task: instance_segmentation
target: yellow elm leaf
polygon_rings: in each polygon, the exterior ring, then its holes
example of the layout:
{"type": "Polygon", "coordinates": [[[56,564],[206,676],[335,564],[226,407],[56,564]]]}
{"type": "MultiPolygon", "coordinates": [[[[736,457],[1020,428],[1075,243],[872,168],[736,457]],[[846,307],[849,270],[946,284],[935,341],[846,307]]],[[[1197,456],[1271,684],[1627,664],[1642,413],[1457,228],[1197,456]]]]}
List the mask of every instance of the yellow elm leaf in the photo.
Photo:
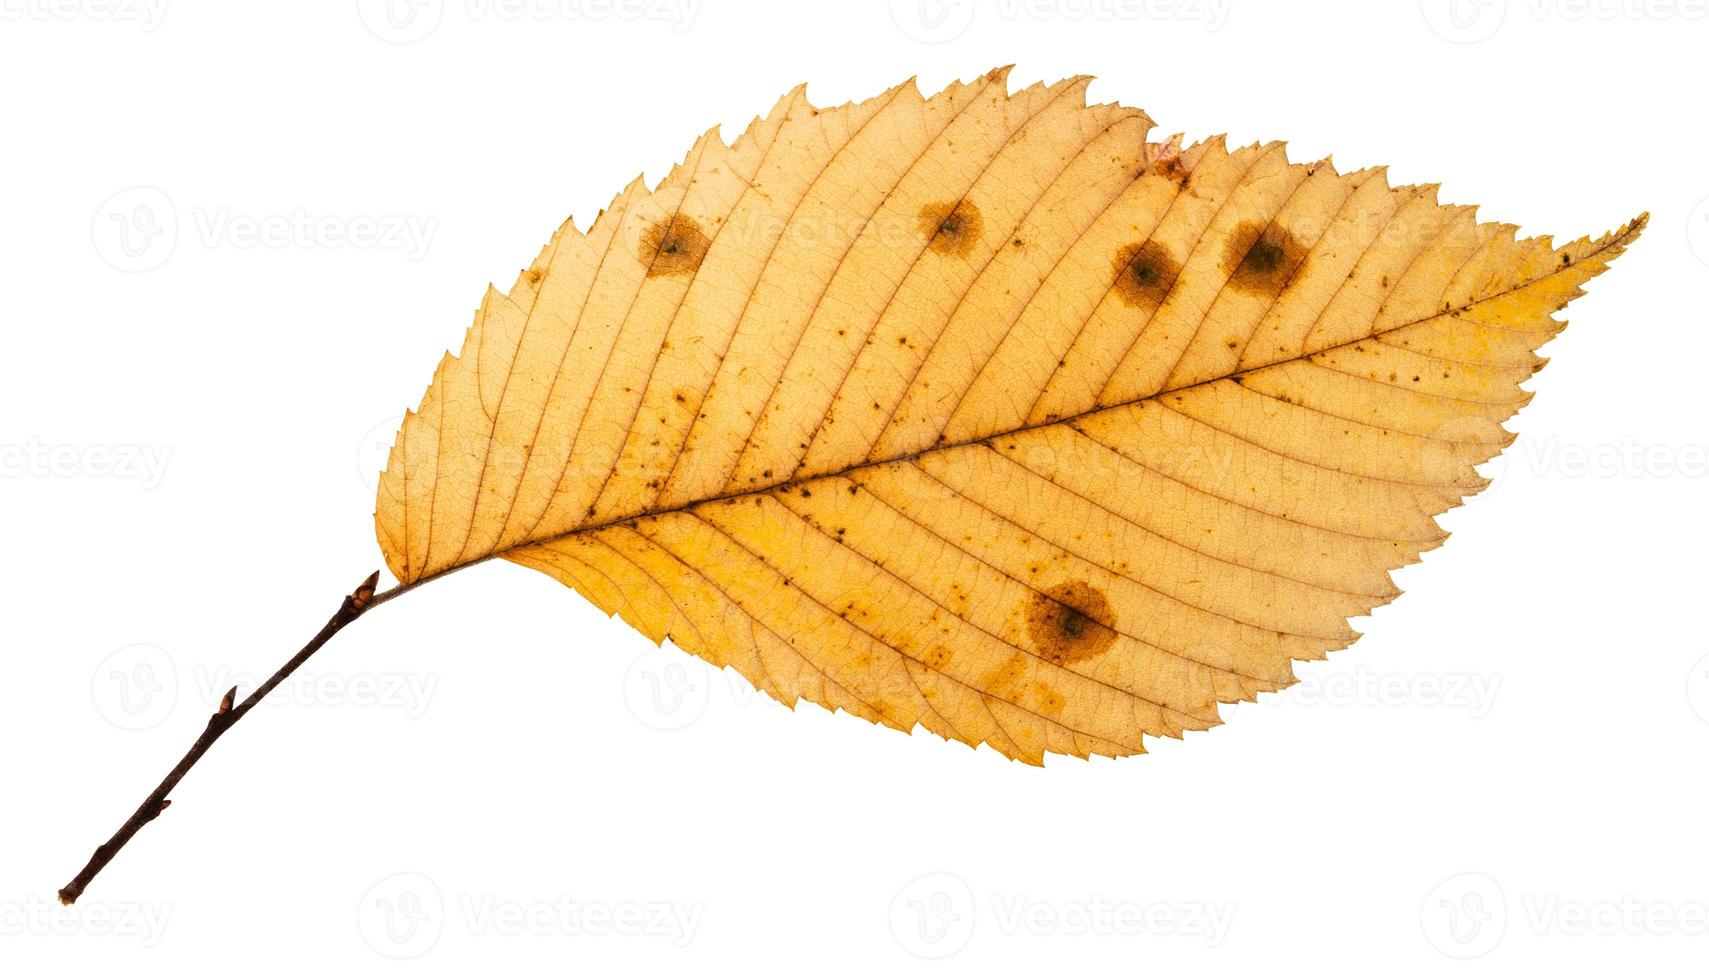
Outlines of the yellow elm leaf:
{"type": "Polygon", "coordinates": [[[739,673],[787,705],[802,698],[907,731],[916,726],[1036,764],[1045,756],[1140,753],[1143,738],[1214,726],[1219,706],[1292,684],[1292,661],[1317,659],[1357,638],[1346,621],[1396,597],[1390,574],[1444,539],[1434,517],[1485,485],[1474,469],[1511,441],[1500,425],[1530,397],[1519,385],[1544,364],[1534,351],[1564,325],[1552,317],[1639,234],[1646,220],[1559,247],[1435,201],[1435,187],[1389,187],[1382,171],[1289,162],[1281,144],[1146,142],[1151,121],[1136,108],[1085,104],[1085,77],[1010,93],[1004,69],[926,99],[910,81],[868,101],[819,110],[796,88],[730,145],[713,129],[655,189],[637,178],[585,232],[565,223],[506,294],[489,289],[458,356],[447,356],[397,437],[378,491],[376,530],[389,567],[405,587],[496,556],[546,572],[643,632],[739,673]]]}

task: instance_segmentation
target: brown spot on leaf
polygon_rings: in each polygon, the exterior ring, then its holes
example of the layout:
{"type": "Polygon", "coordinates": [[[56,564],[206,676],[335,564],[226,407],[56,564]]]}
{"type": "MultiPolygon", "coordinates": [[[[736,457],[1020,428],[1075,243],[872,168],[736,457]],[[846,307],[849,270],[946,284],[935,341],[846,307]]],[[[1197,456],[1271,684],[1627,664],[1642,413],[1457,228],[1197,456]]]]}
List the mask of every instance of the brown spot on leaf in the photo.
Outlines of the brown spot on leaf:
{"type": "Polygon", "coordinates": [[[1033,685],[1034,700],[1039,711],[1048,717],[1056,718],[1060,716],[1066,705],[1066,700],[1060,692],[1046,684],[1040,682],[1033,685]]]}
{"type": "Polygon", "coordinates": [[[1273,296],[1280,293],[1295,276],[1305,260],[1306,250],[1290,231],[1277,226],[1250,220],[1240,225],[1230,237],[1224,256],[1223,267],[1232,286],[1248,293],[1273,296]]]}
{"type": "Polygon", "coordinates": [[[1166,153],[1146,166],[1144,173],[1154,175],[1177,181],[1184,187],[1190,177],[1190,172],[1185,166],[1179,153],[1166,153]]]}
{"type": "Polygon", "coordinates": [[[1029,658],[1023,653],[1017,652],[1008,658],[1003,664],[992,670],[985,673],[979,685],[992,695],[1012,701],[1023,692],[1022,680],[1026,677],[1029,658]]]}
{"type": "Polygon", "coordinates": [[[646,277],[669,276],[689,276],[698,269],[710,246],[710,240],[694,218],[679,213],[667,219],[660,219],[650,225],[642,237],[637,256],[647,268],[646,277]]]}
{"type": "Polygon", "coordinates": [[[959,201],[947,201],[926,205],[919,213],[919,231],[928,238],[930,247],[941,254],[967,256],[978,241],[983,227],[981,211],[970,201],[964,199],[959,201]]]}
{"type": "Polygon", "coordinates": [[[932,669],[941,671],[947,667],[953,657],[952,651],[943,645],[935,645],[928,649],[921,659],[922,664],[932,669]]]}
{"type": "Polygon", "coordinates": [[[1179,263],[1174,260],[1162,244],[1148,240],[1143,242],[1133,242],[1118,249],[1112,261],[1113,288],[1119,298],[1129,306],[1154,311],[1161,303],[1172,287],[1180,271],[1179,263]]]}
{"type": "Polygon", "coordinates": [[[1113,628],[1113,612],[1104,593],[1083,581],[1071,581],[1035,594],[1028,604],[1026,614],[1029,634],[1037,651],[1044,659],[1059,665],[1072,664],[1101,654],[1113,645],[1118,635],[1113,628]]]}

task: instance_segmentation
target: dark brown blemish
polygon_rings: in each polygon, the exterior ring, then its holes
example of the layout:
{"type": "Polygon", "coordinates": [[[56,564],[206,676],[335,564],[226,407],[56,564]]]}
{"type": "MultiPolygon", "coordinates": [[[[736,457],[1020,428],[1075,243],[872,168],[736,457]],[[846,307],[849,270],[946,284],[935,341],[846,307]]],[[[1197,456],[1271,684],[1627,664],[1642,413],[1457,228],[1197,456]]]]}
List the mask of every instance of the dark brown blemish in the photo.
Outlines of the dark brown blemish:
{"type": "Polygon", "coordinates": [[[1190,179],[1190,172],[1185,165],[1179,153],[1168,153],[1150,162],[1144,169],[1143,174],[1159,176],[1177,182],[1181,187],[1185,187],[1190,179]]]}
{"type": "Polygon", "coordinates": [[[1133,242],[1118,249],[1112,262],[1113,288],[1119,298],[1129,306],[1153,311],[1159,306],[1172,288],[1181,269],[1164,245],[1148,240],[1141,242],[1133,242]]]}
{"type": "Polygon", "coordinates": [[[981,212],[970,200],[930,203],[919,211],[919,231],[929,239],[930,247],[941,254],[964,256],[969,254],[979,239],[983,225],[981,212]]]}
{"type": "Polygon", "coordinates": [[[710,240],[694,218],[679,213],[667,219],[661,219],[652,223],[642,237],[637,256],[647,268],[646,277],[691,275],[698,269],[710,246],[710,240]]]}
{"type": "Polygon", "coordinates": [[[1250,220],[1240,225],[1230,237],[1224,258],[1223,267],[1231,285],[1248,293],[1273,296],[1280,293],[1295,276],[1304,262],[1306,251],[1291,232],[1278,226],[1250,220]]]}
{"type": "Polygon", "coordinates": [[[1113,612],[1104,593],[1083,581],[1073,581],[1056,586],[1034,595],[1028,604],[1026,615],[1029,634],[1036,650],[1047,661],[1060,665],[1072,664],[1106,652],[1114,643],[1118,635],[1110,624],[1114,623],[1113,612]]]}

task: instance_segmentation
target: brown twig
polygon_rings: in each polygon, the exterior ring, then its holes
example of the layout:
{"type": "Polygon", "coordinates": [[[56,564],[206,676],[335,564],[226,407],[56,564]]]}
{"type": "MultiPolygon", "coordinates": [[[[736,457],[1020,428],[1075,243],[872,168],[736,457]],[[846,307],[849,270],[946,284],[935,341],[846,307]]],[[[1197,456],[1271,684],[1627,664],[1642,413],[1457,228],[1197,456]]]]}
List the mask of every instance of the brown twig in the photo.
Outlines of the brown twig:
{"type": "Polygon", "coordinates": [[[370,609],[410,588],[400,587],[379,594],[375,593],[379,574],[376,570],[344,599],[338,610],[314,638],[242,702],[234,705],[237,689],[233,688],[224,695],[215,713],[208,719],[205,729],[186,754],[111,838],[97,849],[84,867],[58,894],[60,901],[67,905],[74,903],[92,881],[141,828],[159,816],[172,802],[166,797],[220,737],[266,697],[339,631],[370,609]]]}

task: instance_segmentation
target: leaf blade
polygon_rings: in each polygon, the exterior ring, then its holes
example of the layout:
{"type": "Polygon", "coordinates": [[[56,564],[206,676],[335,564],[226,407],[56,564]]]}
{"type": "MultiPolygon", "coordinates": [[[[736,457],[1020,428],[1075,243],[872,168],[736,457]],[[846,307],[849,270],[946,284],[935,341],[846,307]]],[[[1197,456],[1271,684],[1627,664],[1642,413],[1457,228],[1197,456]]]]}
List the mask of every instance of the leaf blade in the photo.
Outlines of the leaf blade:
{"type": "Polygon", "coordinates": [[[1175,735],[1217,724],[1217,705],[1288,685],[1294,659],[1315,659],[1356,639],[1346,622],[1397,595],[1387,573],[1443,540],[1433,517],[1483,485],[1474,468],[1509,441],[1500,424],[1530,397],[1517,385],[1541,365],[1533,350],[1561,328],[1551,315],[1639,234],[1644,222],[1558,248],[1435,202],[1434,188],[1389,188],[1380,172],[1288,163],[1281,145],[1145,144],[1150,121],[1135,109],[1083,105],[1085,78],[1005,94],[1004,70],[924,100],[908,83],[865,103],[818,111],[798,88],[729,147],[709,132],[656,190],[634,182],[584,235],[566,223],[508,295],[489,291],[460,357],[445,358],[420,409],[408,415],[381,484],[375,524],[389,565],[407,583],[498,555],[555,576],[658,642],[667,637],[792,704],[801,697],[906,730],[915,725],[1035,763],[1047,752],[1132,754],[1145,734],[1175,735]]]}

